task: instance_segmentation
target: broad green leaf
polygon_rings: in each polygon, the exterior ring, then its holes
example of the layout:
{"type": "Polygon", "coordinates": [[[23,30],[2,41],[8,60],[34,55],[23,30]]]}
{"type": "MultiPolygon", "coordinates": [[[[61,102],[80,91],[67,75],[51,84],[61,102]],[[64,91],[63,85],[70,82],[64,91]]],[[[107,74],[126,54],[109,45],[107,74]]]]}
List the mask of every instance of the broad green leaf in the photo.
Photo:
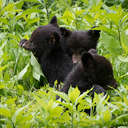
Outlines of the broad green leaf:
{"type": "Polygon", "coordinates": [[[125,97],[122,99],[124,99],[124,103],[128,106],[128,97],[127,96],[123,96],[125,97]]]}
{"type": "Polygon", "coordinates": [[[54,104],[54,102],[52,98],[48,103],[47,106],[47,110],[49,111],[55,107],[56,107],[57,104],[54,104]]]}
{"type": "Polygon", "coordinates": [[[15,5],[13,4],[15,3],[10,3],[4,8],[4,12],[7,11],[12,11],[15,5]]]}
{"type": "Polygon", "coordinates": [[[118,37],[116,37],[110,36],[105,33],[102,33],[102,38],[101,39],[103,43],[102,45],[103,45],[105,49],[106,49],[112,54],[114,55],[112,56],[117,56],[121,54],[121,49],[122,51],[121,46],[121,45],[118,39],[118,37]]]}
{"type": "Polygon", "coordinates": [[[95,20],[94,17],[89,14],[85,15],[84,19],[90,24],[92,24],[90,25],[94,24],[95,20]]]}
{"type": "Polygon", "coordinates": [[[79,112],[84,111],[86,110],[84,109],[90,109],[92,106],[93,105],[92,102],[91,98],[87,97],[85,98],[80,100],[79,102],[80,103],[75,105],[78,105],[77,108],[79,112]]]}
{"type": "Polygon", "coordinates": [[[9,106],[14,105],[15,107],[15,101],[18,99],[15,97],[13,98],[8,98],[6,101],[7,105],[11,105],[9,106]]]}
{"type": "Polygon", "coordinates": [[[33,115],[31,114],[24,114],[26,115],[21,115],[21,118],[20,116],[16,123],[16,126],[19,126],[19,128],[23,126],[25,127],[23,128],[30,128],[32,124],[33,115]]]}
{"type": "Polygon", "coordinates": [[[8,22],[7,18],[3,17],[0,17],[0,20],[2,24],[8,24],[8,22]]]}
{"type": "Polygon", "coordinates": [[[1,72],[7,68],[7,65],[6,65],[2,67],[0,67],[0,72],[1,72]]]}
{"type": "Polygon", "coordinates": [[[21,18],[25,18],[27,14],[28,15],[29,15],[33,13],[38,13],[42,11],[36,8],[31,8],[33,9],[27,9],[27,10],[22,12],[16,16],[16,20],[19,20],[21,18]]]}
{"type": "Polygon", "coordinates": [[[70,116],[68,111],[65,111],[62,115],[60,121],[65,123],[69,123],[70,120],[71,122],[71,116],[70,116]]]}
{"type": "Polygon", "coordinates": [[[4,89],[5,87],[5,85],[0,85],[0,89],[4,89]]]}
{"type": "Polygon", "coordinates": [[[24,3],[24,0],[19,0],[21,1],[17,1],[15,4],[15,6],[19,9],[21,9],[24,3]]]}
{"type": "Polygon", "coordinates": [[[124,123],[124,125],[126,121],[126,125],[127,127],[128,114],[126,113],[127,114],[122,114],[116,117],[112,122],[113,123],[117,123],[118,124],[119,122],[120,125],[124,123]]]}
{"type": "Polygon", "coordinates": [[[53,93],[54,93],[58,96],[64,100],[68,103],[70,100],[67,94],[66,94],[62,92],[57,91],[53,91],[53,93]]]}
{"type": "Polygon", "coordinates": [[[77,86],[75,89],[70,89],[68,93],[68,96],[69,98],[72,102],[74,104],[76,100],[80,95],[80,92],[77,86]]]}
{"type": "Polygon", "coordinates": [[[29,39],[28,35],[24,35],[24,37],[23,38],[28,40],[29,39]]]}
{"type": "Polygon", "coordinates": [[[63,111],[63,107],[59,106],[57,106],[53,108],[51,112],[50,111],[51,116],[56,117],[60,117],[63,111]]]}
{"type": "Polygon", "coordinates": [[[128,57],[118,56],[118,59],[122,62],[123,62],[127,63],[128,61],[128,57]]]}
{"type": "Polygon", "coordinates": [[[42,101],[44,100],[40,98],[36,95],[34,95],[35,100],[36,100],[39,105],[38,107],[44,107],[42,108],[47,109],[47,103],[46,105],[45,101],[42,101]]]}
{"type": "Polygon", "coordinates": [[[72,23],[72,22],[75,18],[75,17],[72,12],[67,9],[64,13],[62,17],[62,18],[64,21],[64,23],[68,24],[68,25],[72,23]]]}
{"type": "Polygon", "coordinates": [[[82,99],[88,95],[88,93],[93,89],[89,89],[91,90],[88,90],[82,94],[76,99],[76,103],[74,104],[79,104],[77,103],[81,102],[82,99]]]}
{"type": "Polygon", "coordinates": [[[12,78],[14,79],[21,80],[28,70],[28,68],[30,64],[27,64],[23,70],[19,73],[12,78]]]}
{"type": "Polygon", "coordinates": [[[64,101],[57,100],[56,102],[61,105],[65,108],[66,108],[70,109],[68,110],[72,112],[74,107],[72,103],[68,102],[64,102],[64,101]]]}
{"type": "Polygon", "coordinates": [[[3,0],[0,0],[0,10],[2,7],[2,3],[3,5],[2,1],[3,0]]]}
{"type": "Polygon", "coordinates": [[[111,120],[112,116],[111,111],[109,110],[104,110],[106,111],[102,112],[103,116],[103,119],[105,122],[109,122],[111,120]]]}
{"type": "Polygon", "coordinates": [[[33,18],[35,19],[31,19],[27,20],[28,24],[26,25],[31,25],[31,24],[39,22],[40,18],[33,18]]]}
{"type": "Polygon", "coordinates": [[[85,12],[85,10],[83,9],[79,9],[79,8],[75,10],[75,15],[78,16],[79,16],[85,12]]]}
{"type": "Polygon", "coordinates": [[[41,76],[45,77],[44,74],[43,74],[39,64],[33,54],[31,52],[31,64],[33,68],[33,77],[37,80],[39,81],[41,76]]]}
{"type": "MultiPolygon", "coordinates": [[[[121,45],[124,52],[127,54],[128,53],[128,44],[127,43],[125,44],[124,42],[123,43],[121,43],[121,45]]],[[[126,41],[127,42],[127,41],[126,41]]]]}
{"type": "Polygon", "coordinates": [[[28,104],[22,107],[17,109],[12,117],[12,121],[16,123],[18,120],[16,119],[20,118],[17,116],[21,116],[23,114],[24,110],[24,109],[28,108],[31,103],[28,103],[28,104]]]}
{"type": "Polygon", "coordinates": [[[104,94],[99,94],[95,93],[94,96],[93,100],[93,104],[96,104],[96,110],[99,115],[103,114],[101,113],[104,112],[106,108],[105,107],[105,98],[107,97],[102,95],[104,94]]]}
{"type": "Polygon", "coordinates": [[[0,108],[0,116],[2,116],[10,118],[11,117],[11,113],[9,109],[5,108],[0,108]]]}

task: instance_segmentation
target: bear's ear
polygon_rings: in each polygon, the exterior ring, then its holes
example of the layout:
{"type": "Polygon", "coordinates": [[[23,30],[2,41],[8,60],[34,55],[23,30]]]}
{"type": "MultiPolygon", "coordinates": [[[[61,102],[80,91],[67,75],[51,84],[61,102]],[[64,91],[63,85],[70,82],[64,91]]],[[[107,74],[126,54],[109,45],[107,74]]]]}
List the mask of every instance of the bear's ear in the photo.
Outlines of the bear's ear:
{"type": "Polygon", "coordinates": [[[60,37],[60,36],[57,32],[53,32],[50,36],[50,41],[48,41],[52,44],[54,44],[59,41],[60,37]]]}
{"type": "Polygon", "coordinates": [[[62,36],[65,37],[71,36],[70,35],[72,32],[69,30],[63,27],[60,27],[60,31],[62,36]]]}
{"type": "Polygon", "coordinates": [[[53,16],[50,22],[50,24],[52,24],[57,27],[58,27],[57,21],[57,17],[55,16],[53,16]]]}
{"type": "Polygon", "coordinates": [[[100,36],[100,30],[89,30],[88,33],[91,37],[96,37],[97,39],[98,40],[100,36]]]}
{"type": "Polygon", "coordinates": [[[89,69],[93,68],[94,64],[94,60],[92,55],[88,52],[84,52],[81,57],[81,60],[83,65],[85,69],[89,69]]]}

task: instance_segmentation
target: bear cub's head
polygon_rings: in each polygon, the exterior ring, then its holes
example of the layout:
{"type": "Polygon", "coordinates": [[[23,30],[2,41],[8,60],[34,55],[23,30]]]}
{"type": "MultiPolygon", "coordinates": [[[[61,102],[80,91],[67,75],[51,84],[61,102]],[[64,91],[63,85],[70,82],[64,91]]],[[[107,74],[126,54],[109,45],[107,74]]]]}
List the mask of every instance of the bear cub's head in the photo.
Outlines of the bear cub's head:
{"type": "Polygon", "coordinates": [[[96,48],[98,41],[98,40],[100,36],[100,30],[96,30],[80,31],[72,31],[67,29],[63,27],[60,27],[61,34],[63,38],[62,37],[63,41],[62,46],[65,51],[67,52],[70,57],[72,57],[73,64],[74,63],[78,63],[76,62],[80,61],[80,57],[82,52],[85,51],[89,51],[91,48],[96,49],[96,48]]]}
{"type": "Polygon", "coordinates": [[[98,85],[106,90],[109,89],[110,89],[109,86],[115,88],[117,87],[117,83],[113,75],[113,71],[111,63],[104,57],[97,54],[96,50],[94,49],[92,49],[88,51],[89,52],[84,51],[81,56],[81,60],[76,65],[68,75],[65,80],[64,85],[64,87],[60,90],[62,91],[66,93],[67,93],[70,86],[74,87],[78,86],[79,89],[81,93],[82,93],[88,90],[89,89],[91,89],[94,85],[98,85]]]}
{"type": "Polygon", "coordinates": [[[24,39],[20,41],[20,44],[19,45],[25,49],[33,52],[35,56],[39,57],[39,56],[43,55],[44,51],[46,55],[47,53],[51,52],[50,51],[54,49],[54,50],[59,47],[60,44],[59,43],[61,36],[61,34],[57,23],[57,19],[55,15],[51,20],[49,24],[47,25],[38,27],[32,34],[29,40],[24,39]]]}
{"type": "Polygon", "coordinates": [[[110,86],[114,88],[118,87],[117,86],[117,83],[114,77],[113,72],[112,66],[110,62],[103,56],[98,55],[95,49],[92,49],[87,52],[85,52],[82,54],[81,61],[84,71],[84,73],[89,75],[89,76],[93,78],[91,79],[95,81],[93,81],[95,85],[96,84],[97,84],[101,86],[105,89],[108,89],[109,87],[110,86]]]}

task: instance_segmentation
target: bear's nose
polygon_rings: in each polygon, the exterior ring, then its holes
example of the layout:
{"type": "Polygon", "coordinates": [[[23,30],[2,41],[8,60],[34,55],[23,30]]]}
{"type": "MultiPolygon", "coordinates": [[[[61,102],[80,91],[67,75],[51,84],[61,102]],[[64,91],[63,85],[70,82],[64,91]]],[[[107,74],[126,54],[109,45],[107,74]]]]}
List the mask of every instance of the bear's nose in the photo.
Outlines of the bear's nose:
{"type": "Polygon", "coordinates": [[[24,43],[28,40],[25,39],[22,39],[19,44],[20,47],[23,47],[24,43]]]}

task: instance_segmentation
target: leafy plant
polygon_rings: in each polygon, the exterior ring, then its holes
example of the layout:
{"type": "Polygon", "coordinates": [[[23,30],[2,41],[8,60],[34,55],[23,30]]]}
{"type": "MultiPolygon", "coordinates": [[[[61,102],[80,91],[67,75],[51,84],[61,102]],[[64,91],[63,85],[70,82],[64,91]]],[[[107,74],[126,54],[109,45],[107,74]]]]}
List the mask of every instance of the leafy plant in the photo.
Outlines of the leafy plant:
{"type": "MultiPolygon", "coordinates": [[[[128,126],[128,89],[127,85],[128,81],[128,56],[127,58],[128,52],[128,11],[123,7],[127,8],[126,1],[116,0],[111,1],[105,0],[56,0],[7,0],[0,0],[0,71],[0,128],[9,127],[9,128],[20,127],[28,128],[32,127],[36,128],[41,127],[58,128],[63,127],[74,128],[78,127],[83,128],[83,127],[98,128],[114,127],[119,128],[128,126]],[[118,89],[110,91],[106,96],[95,94],[93,99],[88,95],[90,90],[87,91],[80,95],[78,88],[70,88],[68,95],[49,87],[45,77],[41,71],[37,62],[33,55],[18,46],[20,40],[24,38],[29,39],[30,36],[33,30],[38,26],[47,24],[53,15],[57,16],[59,25],[74,30],[86,30],[90,29],[94,26],[98,26],[94,28],[102,31],[98,45],[98,52],[109,59],[112,63],[115,77],[119,83],[118,89]],[[42,88],[38,89],[39,85],[39,80],[43,78],[46,83],[42,88]],[[86,109],[91,109],[90,115],[86,114],[86,109]],[[56,95],[57,95],[62,99],[56,100],[56,95]]],[[[57,81],[55,81],[56,86],[57,81]]]]}

